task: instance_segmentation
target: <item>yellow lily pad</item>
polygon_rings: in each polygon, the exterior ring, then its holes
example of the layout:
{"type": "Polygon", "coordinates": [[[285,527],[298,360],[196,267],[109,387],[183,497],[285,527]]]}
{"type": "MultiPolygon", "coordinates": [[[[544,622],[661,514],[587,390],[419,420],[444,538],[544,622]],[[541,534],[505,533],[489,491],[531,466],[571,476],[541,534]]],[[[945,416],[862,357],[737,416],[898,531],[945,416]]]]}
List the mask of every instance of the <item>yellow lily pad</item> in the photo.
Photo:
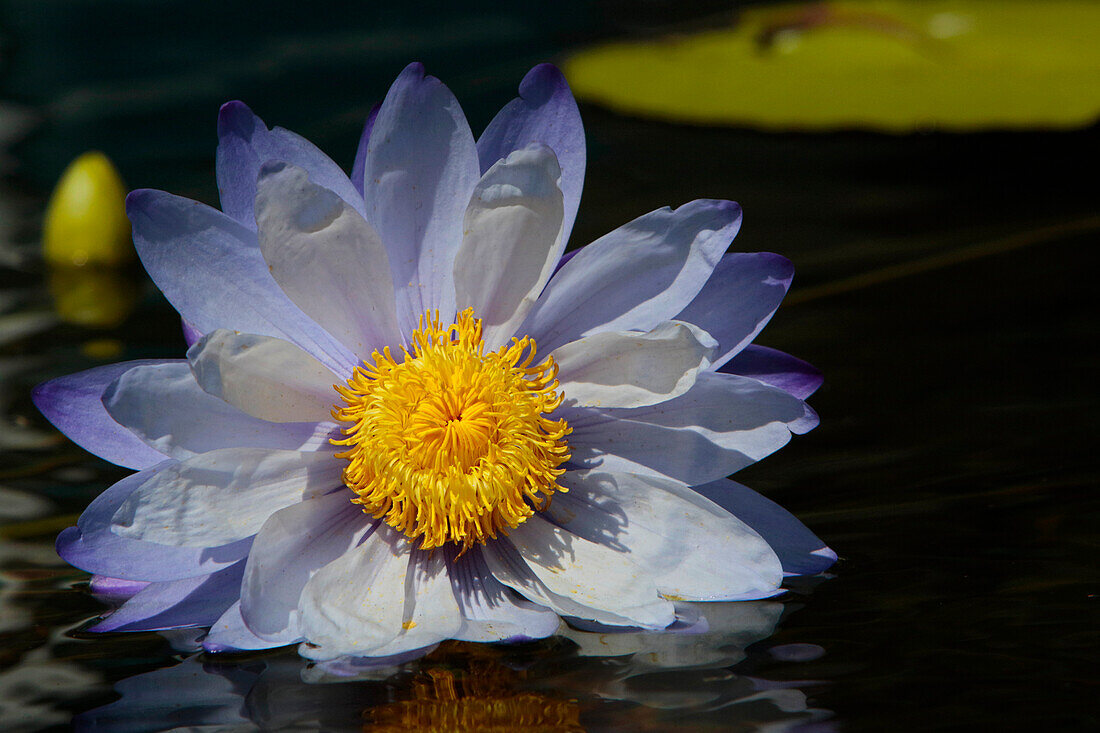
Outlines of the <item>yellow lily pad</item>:
{"type": "Polygon", "coordinates": [[[786,130],[874,129],[901,133],[921,129],[969,130],[1027,128],[1071,128],[1089,125],[1100,118],[1100,4],[1091,0],[911,0],[865,0],[759,6],[743,10],[735,27],[656,40],[604,44],[580,52],[565,61],[564,71],[577,97],[625,113],[698,124],[723,124],[786,130]]]}
{"type": "Polygon", "coordinates": [[[65,170],[53,192],[46,211],[43,227],[43,256],[50,263],[62,265],[121,265],[134,259],[130,225],[125,212],[126,189],[118,172],[107,156],[100,152],[92,151],[79,156],[65,170]]]}

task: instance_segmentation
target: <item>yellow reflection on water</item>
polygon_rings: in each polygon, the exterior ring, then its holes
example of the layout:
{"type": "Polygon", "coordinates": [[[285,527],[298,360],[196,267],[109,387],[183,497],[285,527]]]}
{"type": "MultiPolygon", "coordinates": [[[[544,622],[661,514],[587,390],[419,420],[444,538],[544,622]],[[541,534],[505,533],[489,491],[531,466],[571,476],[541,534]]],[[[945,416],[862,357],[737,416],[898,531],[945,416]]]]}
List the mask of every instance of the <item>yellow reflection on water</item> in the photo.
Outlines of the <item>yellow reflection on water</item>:
{"type": "Polygon", "coordinates": [[[138,286],[129,270],[104,267],[89,267],[59,266],[50,268],[48,274],[48,285],[58,317],[68,323],[88,327],[109,328],[121,324],[132,312],[138,300],[138,286]]]}
{"type": "Polygon", "coordinates": [[[369,709],[365,714],[368,721],[365,731],[407,733],[411,731],[429,731],[433,733],[465,733],[469,731],[483,731],[490,733],[521,731],[533,733],[582,733],[584,729],[579,722],[579,708],[575,701],[558,699],[517,689],[517,680],[523,674],[491,660],[472,658],[464,668],[431,666],[419,672],[410,687],[411,699],[389,703],[369,709]]]}

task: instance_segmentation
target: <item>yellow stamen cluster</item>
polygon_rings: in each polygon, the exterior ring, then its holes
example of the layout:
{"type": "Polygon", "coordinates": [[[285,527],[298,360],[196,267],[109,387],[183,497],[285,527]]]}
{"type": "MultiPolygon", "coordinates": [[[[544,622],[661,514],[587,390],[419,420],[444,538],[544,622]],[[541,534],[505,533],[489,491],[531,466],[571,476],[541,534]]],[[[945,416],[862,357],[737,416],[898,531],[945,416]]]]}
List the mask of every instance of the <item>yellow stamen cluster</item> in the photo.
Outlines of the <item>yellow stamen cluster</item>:
{"type": "Polygon", "coordinates": [[[388,347],[355,370],[345,386],[336,387],[345,404],[333,407],[333,418],[351,425],[334,444],[348,447],[336,456],[348,460],[343,479],[363,509],[429,549],[453,542],[467,549],[514,527],[545,506],[553,492],[564,490],[555,483],[569,454],[564,438],[571,430],[565,421],[546,418],[564,399],[557,392],[557,367],[551,357],[535,366],[536,345],[530,338],[516,339],[494,352],[485,353],[481,323],[469,308],[444,328],[437,314],[425,313],[400,359],[395,359],[388,347]]]}

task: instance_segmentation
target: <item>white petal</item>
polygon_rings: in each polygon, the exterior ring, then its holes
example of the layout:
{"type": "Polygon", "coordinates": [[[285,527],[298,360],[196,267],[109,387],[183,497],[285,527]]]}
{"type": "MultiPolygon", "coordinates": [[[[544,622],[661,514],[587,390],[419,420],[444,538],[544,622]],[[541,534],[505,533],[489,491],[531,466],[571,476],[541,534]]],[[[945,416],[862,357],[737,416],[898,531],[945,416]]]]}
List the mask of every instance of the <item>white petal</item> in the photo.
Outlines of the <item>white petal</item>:
{"type": "Polygon", "coordinates": [[[31,393],[32,400],[45,417],[71,440],[90,452],[118,465],[138,470],[150,468],[166,460],[163,453],[150,447],[138,436],[120,426],[117,419],[106,411],[103,402],[104,395],[111,385],[132,369],[162,364],[186,364],[175,360],[138,360],[96,367],[39,384],[31,393]]]}
{"type": "Polygon", "coordinates": [[[388,258],[379,236],[360,214],[333,192],[309,181],[304,170],[285,163],[271,163],[263,167],[259,178],[256,209],[260,248],[276,281],[297,306],[362,359],[376,349],[401,343],[396,320],[393,285],[388,258]]]}
{"type": "Polygon", "coordinates": [[[222,399],[248,414],[261,419],[276,422],[331,421],[331,409],[338,396],[333,387],[338,378],[322,364],[291,343],[279,339],[218,329],[208,334],[187,352],[196,381],[205,391],[222,399]]]}
{"type": "Polygon", "coordinates": [[[392,640],[400,629],[403,611],[404,582],[411,550],[406,539],[382,523],[364,541],[324,567],[312,576],[303,589],[300,604],[300,622],[303,636],[314,648],[311,658],[328,659],[346,655],[363,656],[392,640]]]}
{"type": "Polygon", "coordinates": [[[464,620],[462,628],[453,636],[457,639],[481,642],[544,638],[556,633],[561,623],[557,613],[527,601],[493,577],[478,547],[449,562],[451,583],[464,620]]]}
{"type": "Polygon", "coordinates": [[[550,350],[583,336],[607,330],[648,330],[663,321],[673,319],[701,290],[740,226],[740,208],[732,202],[698,200],[672,210],[666,207],[637,218],[578,251],[550,280],[520,330],[536,340],[541,349],[550,350]]]}
{"type": "Polygon", "coordinates": [[[477,144],[482,172],[511,152],[534,142],[546,145],[553,149],[562,169],[562,181],[560,185],[564,200],[563,242],[567,242],[578,210],[583,184],[586,157],[584,132],[579,111],[563,75],[555,66],[544,63],[532,68],[520,83],[519,90],[520,96],[508,103],[486,127],[477,144]]]}
{"type": "Polygon", "coordinates": [[[721,479],[707,484],[692,486],[692,490],[712,501],[736,516],[764,538],[778,555],[786,575],[814,575],[825,571],[838,559],[836,553],[794,516],[773,501],[747,487],[727,479],[721,479]]]}
{"type": "Polygon", "coordinates": [[[160,471],[129,496],[112,517],[112,531],[121,537],[176,546],[216,547],[254,535],[273,512],[297,502],[322,494],[341,484],[343,463],[327,453],[301,453],[294,451],[273,451],[251,448],[231,448],[202,454],[160,471]]]}
{"type": "Polygon", "coordinates": [[[389,255],[398,306],[398,321],[407,334],[416,327],[418,319],[428,308],[439,308],[444,319],[449,319],[454,312],[453,261],[462,239],[463,214],[481,174],[475,144],[467,121],[454,95],[437,78],[425,75],[422,64],[410,64],[393,83],[375,119],[365,156],[363,190],[368,220],[381,237],[389,255]]]}
{"type": "Polygon", "coordinates": [[[203,648],[209,652],[226,652],[267,649],[282,645],[282,643],[269,641],[256,636],[245,624],[241,615],[240,601],[232,605],[211,627],[203,642],[203,648]]]}
{"type": "Polygon", "coordinates": [[[572,462],[579,467],[636,473],[656,473],[695,485],[722,478],[766,456],[786,444],[790,438],[790,426],[803,419],[805,411],[804,403],[780,389],[749,378],[701,371],[692,387],[682,395],[659,404],[630,409],[562,408],[560,413],[574,430],[569,439],[572,462]]]}
{"type": "Polygon", "coordinates": [[[290,506],[271,515],[258,532],[249,555],[241,591],[242,612],[253,632],[262,637],[283,643],[290,643],[302,637],[299,621],[299,601],[304,586],[316,572],[358,544],[376,522],[351,501],[352,496],[350,491],[336,491],[331,494],[290,506]]]}
{"type": "Polygon", "coordinates": [[[718,355],[713,362],[719,367],[748,345],[770,320],[786,293],[793,278],[794,268],[792,263],[784,257],[770,253],[728,253],[722,257],[710,278],[691,303],[677,315],[675,319],[695,323],[706,329],[719,343],[718,355]]]}
{"type": "Polygon", "coordinates": [[[559,184],[561,172],[553,152],[545,146],[537,145],[515,152],[492,166],[479,181],[465,215],[464,237],[455,259],[454,270],[457,310],[472,306],[477,317],[482,319],[486,345],[489,350],[508,342],[552,274],[564,247],[561,237],[563,206],[559,184]]]}
{"type": "Polygon", "coordinates": [[[649,571],[659,591],[670,600],[746,600],[772,596],[781,584],[783,574],[780,562],[772,548],[749,526],[681,482],[651,476],[571,470],[558,479],[569,491],[555,497],[545,515],[568,531],[626,554],[633,562],[649,571]]]}
{"type": "Polygon", "coordinates": [[[156,191],[138,190],[127,196],[127,211],[132,223],[135,246],[143,264],[153,281],[185,320],[201,334],[221,328],[284,338],[297,344],[337,372],[349,375],[357,360],[351,352],[305,314],[283,292],[273,278],[260,250],[256,233],[243,227],[222,213],[191,200],[156,191]]]}
{"type": "Polygon", "coordinates": [[[449,638],[454,638],[463,626],[463,618],[451,585],[449,570],[443,552],[413,551],[406,582],[403,620],[400,632],[394,640],[371,652],[371,656],[390,657],[426,647],[449,638]]]}
{"type": "Polygon", "coordinates": [[[301,652],[312,659],[332,659],[342,656],[388,656],[428,645],[452,635],[461,626],[461,616],[451,588],[441,553],[428,554],[412,550],[406,538],[385,524],[380,524],[363,542],[320,570],[305,584],[300,605],[302,633],[308,644],[301,652]]]}
{"type": "Polygon", "coordinates": [[[674,621],[675,616],[672,604],[660,598],[647,570],[636,565],[623,554],[577,536],[548,522],[537,514],[509,532],[508,538],[487,544],[482,550],[490,570],[499,581],[513,588],[526,597],[563,615],[580,617],[613,626],[636,626],[648,628],[664,628],[674,621]]]}
{"type": "Polygon", "coordinates": [[[290,131],[277,127],[271,129],[242,102],[232,101],[222,105],[218,119],[219,142],[216,157],[216,170],[219,190],[223,210],[246,227],[255,230],[256,221],[254,207],[258,175],[263,164],[269,161],[284,161],[305,169],[315,182],[331,190],[362,211],[362,202],[360,193],[340,167],[309,141],[290,131]]]}
{"type": "Polygon", "coordinates": [[[189,365],[182,362],[141,366],[130,369],[108,388],[103,397],[103,404],[110,415],[152,447],[180,461],[216,449],[234,447],[256,447],[273,449],[310,450],[328,446],[328,439],[340,430],[333,422],[273,423],[250,416],[203,390],[197,383],[189,365]]]}
{"type": "Polygon", "coordinates": [[[61,558],[79,568],[98,575],[144,581],[164,582],[199,576],[206,576],[235,564],[247,556],[252,538],[217,547],[178,547],[122,537],[112,531],[113,518],[127,499],[160,472],[178,468],[178,462],[168,460],[154,467],[126,477],[97,496],[79,518],[76,526],[65,529],[57,538],[56,549],[61,558]]]}
{"type": "Polygon", "coordinates": [[[646,333],[614,331],[587,336],[559,347],[552,354],[559,367],[559,379],[568,404],[585,406],[631,408],[659,403],[684,393],[694,384],[699,370],[708,366],[717,344],[706,332],[690,324],[675,322],[665,322],[646,333]]]}

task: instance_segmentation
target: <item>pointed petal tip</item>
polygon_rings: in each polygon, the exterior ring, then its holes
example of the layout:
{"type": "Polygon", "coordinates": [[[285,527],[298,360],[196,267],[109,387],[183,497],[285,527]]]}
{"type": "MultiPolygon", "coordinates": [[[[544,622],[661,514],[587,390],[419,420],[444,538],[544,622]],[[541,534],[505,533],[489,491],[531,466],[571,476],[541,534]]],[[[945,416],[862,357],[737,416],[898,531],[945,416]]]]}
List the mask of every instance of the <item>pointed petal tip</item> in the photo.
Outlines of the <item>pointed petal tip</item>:
{"type": "Polygon", "coordinates": [[[524,77],[519,86],[519,95],[526,101],[536,106],[543,104],[557,92],[564,91],[571,95],[566,79],[558,67],[550,63],[542,63],[533,67],[524,77]]]}
{"type": "Polygon", "coordinates": [[[743,216],[743,210],[739,203],[728,200],[715,200],[714,204],[720,211],[727,212],[732,221],[740,221],[743,216]]]}
{"type": "Polygon", "coordinates": [[[181,317],[181,328],[186,345],[189,348],[202,338],[204,334],[189,322],[181,317]]]}
{"type": "Polygon", "coordinates": [[[238,100],[232,100],[225,103],[219,108],[218,119],[218,132],[220,136],[236,128],[242,131],[247,131],[256,117],[250,108],[244,103],[238,100]]]}
{"type": "Polygon", "coordinates": [[[793,564],[792,569],[784,571],[784,577],[807,577],[819,575],[830,569],[839,559],[837,553],[827,546],[823,546],[803,555],[801,559],[793,564]]]}
{"type": "Polygon", "coordinates": [[[424,87],[431,89],[442,87],[450,92],[446,84],[436,76],[428,74],[425,66],[422,62],[414,61],[405,67],[390,86],[390,91],[387,95],[387,100],[395,90],[424,87]]]}
{"type": "Polygon", "coordinates": [[[723,199],[696,199],[676,207],[666,206],[656,210],[661,212],[678,213],[682,216],[698,211],[710,211],[722,215],[726,220],[726,226],[734,226],[739,228],[742,218],[742,208],[737,202],[723,199]]]}
{"type": "Polygon", "coordinates": [[[788,423],[788,428],[794,435],[802,435],[807,433],[816,427],[820,424],[820,418],[817,412],[810,406],[804,402],[804,415],[788,423]]]}
{"type": "Polygon", "coordinates": [[[785,281],[788,286],[793,278],[795,270],[793,262],[788,258],[782,255],[770,252],[761,252],[757,255],[765,260],[771,262],[776,271],[777,279],[785,281]]]}
{"type": "Polygon", "coordinates": [[[560,78],[564,79],[562,72],[555,64],[548,62],[543,62],[537,64],[530,69],[525,76],[521,84],[530,79],[541,78],[560,78]]]}
{"type": "Polygon", "coordinates": [[[747,376],[777,387],[802,400],[809,399],[824,382],[824,375],[820,370],[803,360],[779,350],[754,344],[750,344],[717,367],[719,372],[747,376]]]}
{"type": "Polygon", "coordinates": [[[60,532],[55,541],[55,549],[59,557],[70,564],[73,564],[70,559],[71,555],[70,551],[74,544],[80,541],[81,533],[77,526],[70,526],[60,532]]]}
{"type": "Polygon", "coordinates": [[[425,78],[426,72],[424,64],[418,61],[413,61],[406,66],[400,73],[398,77],[400,79],[404,77],[413,77],[417,79],[421,79],[425,78]]]}
{"type": "Polygon", "coordinates": [[[128,600],[150,584],[145,581],[133,581],[96,574],[89,580],[89,591],[96,598],[109,604],[117,604],[128,600]]]}
{"type": "Polygon", "coordinates": [[[126,196],[125,205],[127,216],[132,219],[134,213],[145,208],[156,194],[161,193],[153,189],[135,189],[126,196]]]}
{"type": "Polygon", "coordinates": [[[824,383],[824,373],[817,367],[803,360],[799,360],[804,367],[807,377],[811,378],[817,383],[813,388],[813,392],[824,383]]]}
{"type": "Polygon", "coordinates": [[[129,632],[138,631],[167,631],[176,629],[199,628],[196,623],[178,623],[156,624],[149,625],[133,618],[127,619],[124,615],[118,621],[114,620],[121,614],[111,612],[97,623],[83,630],[93,633],[129,632]]]}
{"type": "Polygon", "coordinates": [[[250,108],[243,102],[239,100],[230,100],[221,105],[219,109],[219,116],[226,117],[246,111],[251,113],[250,108]]]}
{"type": "Polygon", "coordinates": [[[36,385],[31,391],[31,399],[36,408],[48,419],[49,415],[47,411],[50,407],[54,392],[53,380],[47,380],[36,385]]]}

